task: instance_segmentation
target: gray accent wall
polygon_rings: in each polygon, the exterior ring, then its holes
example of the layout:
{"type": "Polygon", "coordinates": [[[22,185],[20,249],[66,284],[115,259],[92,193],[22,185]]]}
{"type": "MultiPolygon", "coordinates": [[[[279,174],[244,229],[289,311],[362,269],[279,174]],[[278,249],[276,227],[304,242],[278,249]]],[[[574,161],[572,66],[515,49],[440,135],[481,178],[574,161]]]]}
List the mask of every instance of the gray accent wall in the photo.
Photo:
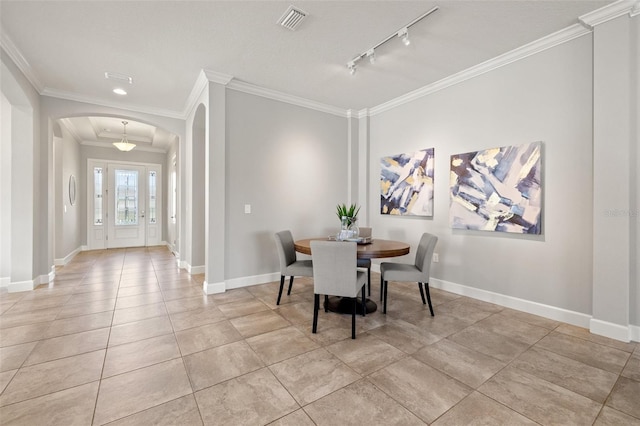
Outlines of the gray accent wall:
{"type": "MultiPolygon", "coordinates": [[[[440,238],[436,249],[440,262],[432,265],[432,278],[586,314],[591,314],[593,233],[592,212],[593,171],[592,166],[592,38],[589,34],[374,116],[370,120],[370,180],[380,179],[380,157],[435,147],[435,175],[434,214],[432,218],[390,217],[379,213],[379,186],[370,185],[372,234],[411,242],[414,249],[423,231],[435,234],[440,238]],[[454,230],[449,226],[449,161],[451,155],[489,148],[534,142],[543,141],[543,235],[527,236],[489,232],[454,230]]],[[[414,258],[411,253],[404,261],[414,258]]]]}
{"type": "Polygon", "coordinates": [[[298,238],[326,235],[340,227],[335,212],[335,205],[348,201],[348,167],[347,122],[345,118],[233,90],[227,90],[226,157],[227,179],[227,249],[225,271],[225,279],[272,273],[277,269],[278,261],[274,237],[274,233],[288,228],[298,238]],[[246,204],[251,205],[251,214],[244,214],[246,204]]]}
{"type": "Polygon", "coordinates": [[[53,140],[54,146],[54,171],[55,193],[55,215],[56,219],[54,243],[55,247],[54,260],[63,259],[81,248],[83,231],[81,218],[86,215],[86,180],[81,179],[82,169],[80,158],[80,146],[68,132],[65,127],[61,127],[61,137],[54,136],[53,140]],[[69,191],[69,183],[71,175],[75,176],[76,186],[76,202],[71,206],[69,191]]]}

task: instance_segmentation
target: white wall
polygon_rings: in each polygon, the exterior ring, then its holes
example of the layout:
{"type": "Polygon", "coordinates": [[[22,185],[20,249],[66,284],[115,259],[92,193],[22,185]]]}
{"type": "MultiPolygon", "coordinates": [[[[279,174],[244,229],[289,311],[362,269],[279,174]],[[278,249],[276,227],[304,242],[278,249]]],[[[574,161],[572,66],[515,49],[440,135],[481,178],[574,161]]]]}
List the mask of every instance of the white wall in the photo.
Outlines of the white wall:
{"type": "Polygon", "coordinates": [[[370,220],[376,236],[409,241],[414,249],[422,232],[432,232],[440,238],[436,248],[441,262],[433,265],[432,276],[442,282],[449,282],[586,314],[591,313],[592,203],[592,44],[591,35],[582,37],[374,116],[370,120],[370,180],[379,179],[381,157],[431,147],[435,147],[435,174],[434,217],[428,219],[382,216],[379,212],[379,186],[370,185],[370,220]],[[488,232],[451,230],[448,219],[449,199],[449,155],[494,147],[521,144],[543,140],[543,236],[519,236],[488,232]]]}
{"type": "Polygon", "coordinates": [[[347,202],[348,169],[347,148],[347,122],[345,118],[229,89],[227,95],[227,232],[226,279],[276,272],[279,268],[274,238],[274,233],[288,228],[298,238],[327,235],[340,226],[334,212],[338,203],[347,202]],[[251,214],[244,214],[244,204],[251,205],[251,214]]]}

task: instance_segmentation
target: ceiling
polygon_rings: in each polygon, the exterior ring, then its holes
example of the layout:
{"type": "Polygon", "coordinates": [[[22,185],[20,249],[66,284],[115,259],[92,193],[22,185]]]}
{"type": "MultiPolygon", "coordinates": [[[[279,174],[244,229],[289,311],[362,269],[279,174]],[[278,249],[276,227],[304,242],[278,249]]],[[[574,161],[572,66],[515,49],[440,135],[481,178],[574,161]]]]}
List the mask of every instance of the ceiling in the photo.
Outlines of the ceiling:
{"type": "Polygon", "coordinates": [[[350,1],[82,1],[22,1],[0,0],[2,46],[22,55],[28,76],[42,94],[182,118],[188,111],[190,94],[202,70],[228,75],[241,82],[345,110],[360,110],[374,107],[577,23],[577,17],[614,2],[610,0],[530,0],[350,1]],[[354,76],[348,72],[346,63],[436,6],[439,10],[409,28],[411,44],[406,47],[396,36],[376,50],[376,64],[361,60],[354,76]],[[308,14],[296,31],[281,28],[277,22],[291,3],[308,14]],[[131,85],[105,78],[105,71],[133,77],[131,85]],[[119,96],[110,91],[116,86],[125,86],[129,95],[119,96]]]}
{"type": "Polygon", "coordinates": [[[127,140],[132,143],[136,144],[135,150],[166,153],[173,142],[177,142],[177,136],[159,127],[131,120],[124,120],[120,118],[101,116],[87,116],[85,117],[74,117],[62,119],[62,123],[71,133],[73,137],[83,145],[89,145],[113,148],[112,143],[122,141],[124,134],[124,126],[123,121],[127,122],[126,130],[127,140]]]}

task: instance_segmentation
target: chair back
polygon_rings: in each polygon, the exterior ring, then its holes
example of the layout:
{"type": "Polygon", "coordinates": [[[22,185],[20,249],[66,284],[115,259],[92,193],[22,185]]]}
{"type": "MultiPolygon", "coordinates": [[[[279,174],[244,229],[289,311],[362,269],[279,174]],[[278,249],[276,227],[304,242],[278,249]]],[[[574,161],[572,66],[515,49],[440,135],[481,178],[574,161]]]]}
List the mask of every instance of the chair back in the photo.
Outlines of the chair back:
{"type": "Polygon", "coordinates": [[[320,294],[347,297],[356,297],[358,293],[357,283],[358,271],[356,267],[357,251],[357,244],[353,242],[325,241],[311,241],[311,250],[313,265],[314,294],[320,294]]]}
{"type": "Polygon", "coordinates": [[[415,265],[422,273],[426,277],[426,281],[428,282],[430,271],[431,262],[438,237],[432,234],[424,233],[421,238],[416,252],[415,265]]]}
{"type": "Polygon", "coordinates": [[[359,237],[368,238],[370,238],[372,234],[372,228],[370,227],[359,227],[359,237]]]}
{"type": "Polygon", "coordinates": [[[275,234],[275,238],[279,257],[281,274],[282,272],[284,276],[284,273],[287,267],[293,263],[296,262],[297,258],[294,245],[294,241],[291,232],[288,230],[284,230],[279,232],[275,234]]]}

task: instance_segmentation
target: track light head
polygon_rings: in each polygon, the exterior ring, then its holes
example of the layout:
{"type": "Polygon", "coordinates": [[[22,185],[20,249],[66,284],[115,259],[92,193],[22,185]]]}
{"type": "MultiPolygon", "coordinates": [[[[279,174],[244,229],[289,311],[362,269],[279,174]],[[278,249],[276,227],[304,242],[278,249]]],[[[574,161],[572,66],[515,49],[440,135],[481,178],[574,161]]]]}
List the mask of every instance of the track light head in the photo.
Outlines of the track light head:
{"type": "Polygon", "coordinates": [[[350,73],[352,76],[355,75],[356,71],[356,66],[355,61],[351,60],[347,65],[348,69],[349,69],[350,73]]]}
{"type": "Polygon", "coordinates": [[[410,41],[408,34],[408,28],[402,28],[397,34],[397,36],[401,38],[403,43],[405,46],[409,46],[411,42],[410,41]]]}
{"type": "Polygon", "coordinates": [[[366,56],[371,64],[374,64],[376,60],[376,56],[375,51],[373,48],[366,52],[366,56]]]}

